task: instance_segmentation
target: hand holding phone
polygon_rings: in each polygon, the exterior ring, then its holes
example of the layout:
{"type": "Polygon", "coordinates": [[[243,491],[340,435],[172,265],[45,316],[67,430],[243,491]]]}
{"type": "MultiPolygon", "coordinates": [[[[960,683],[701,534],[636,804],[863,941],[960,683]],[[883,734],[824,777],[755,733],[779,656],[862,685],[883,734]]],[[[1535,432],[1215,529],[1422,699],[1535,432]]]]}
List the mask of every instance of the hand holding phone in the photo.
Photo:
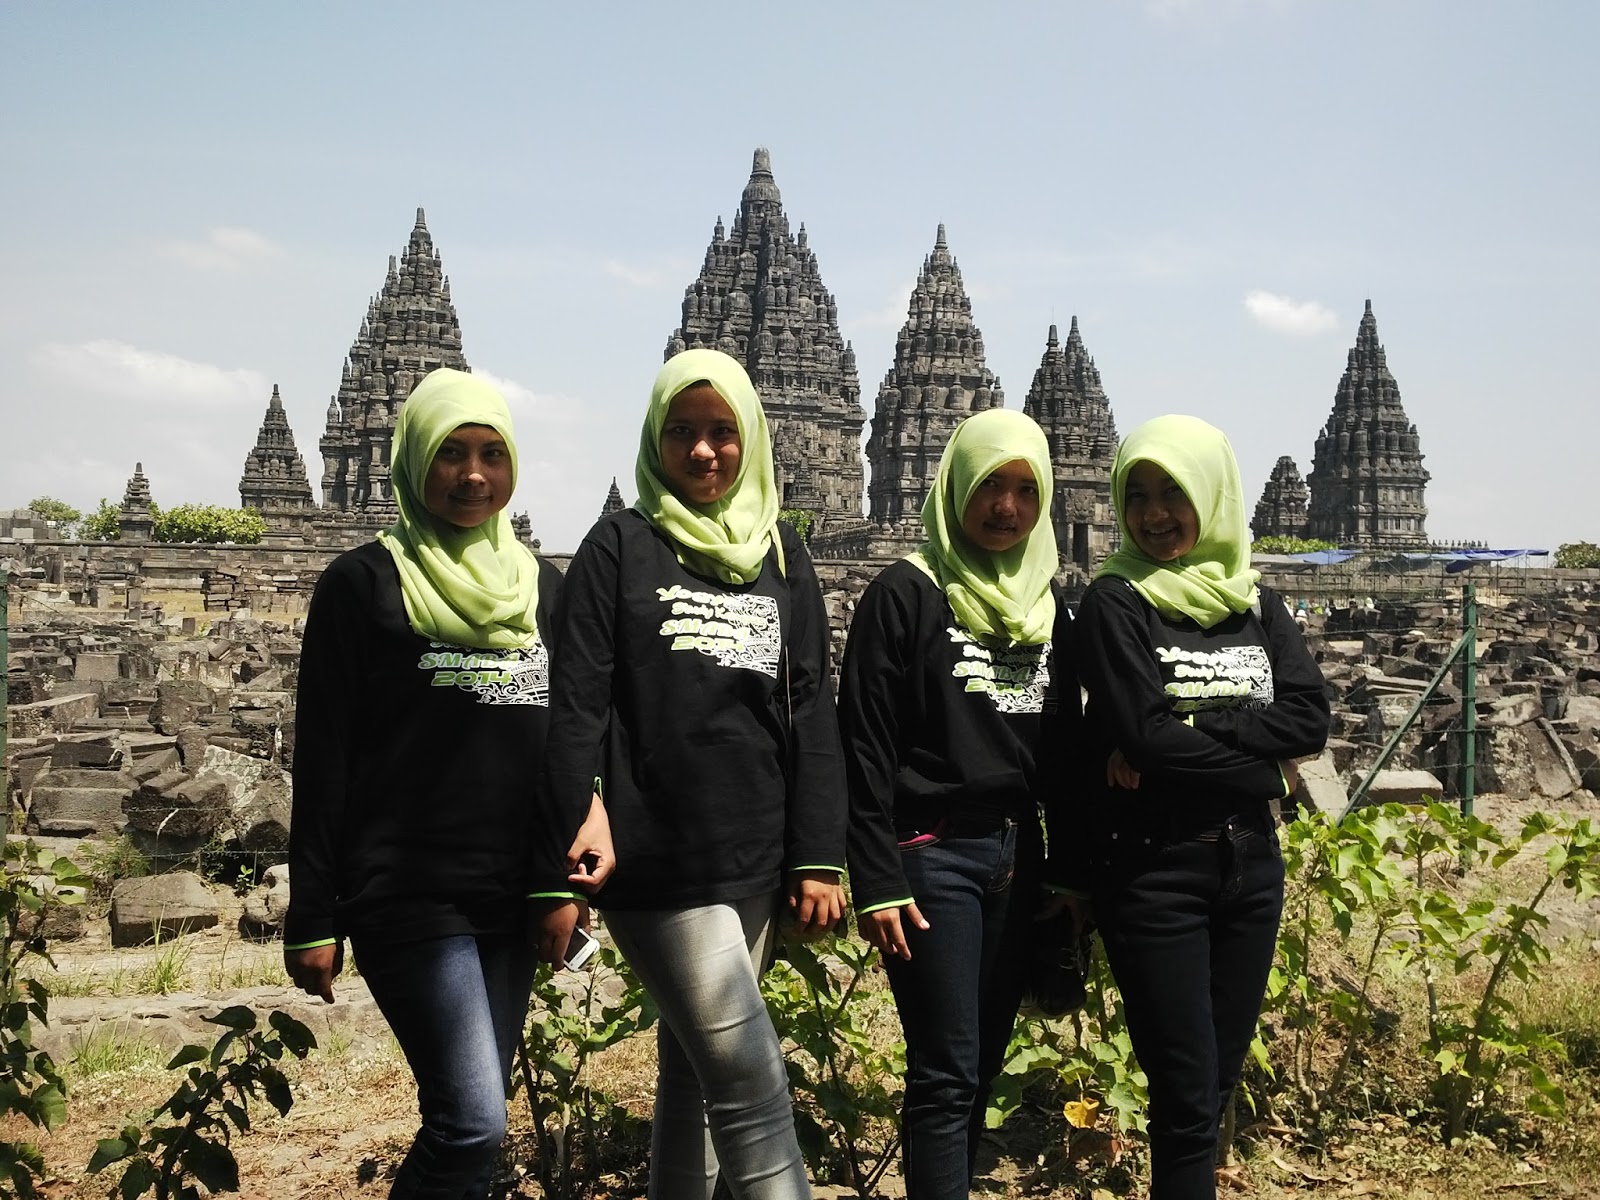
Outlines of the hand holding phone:
{"type": "Polygon", "coordinates": [[[577,970],[585,966],[598,950],[600,942],[581,926],[575,927],[564,952],[563,963],[566,969],[577,970]]]}

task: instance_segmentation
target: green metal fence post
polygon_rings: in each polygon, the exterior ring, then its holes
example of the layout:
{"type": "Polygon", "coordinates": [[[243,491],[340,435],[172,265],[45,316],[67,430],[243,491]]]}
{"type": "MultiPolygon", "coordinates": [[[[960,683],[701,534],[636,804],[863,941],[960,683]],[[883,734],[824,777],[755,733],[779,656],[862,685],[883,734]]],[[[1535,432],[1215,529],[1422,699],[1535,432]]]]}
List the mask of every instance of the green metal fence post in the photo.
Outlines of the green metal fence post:
{"type": "Polygon", "coordinates": [[[1476,781],[1476,675],[1477,609],[1474,584],[1468,583],[1464,586],[1463,605],[1464,642],[1462,652],[1462,719],[1464,743],[1460,787],[1460,808],[1463,816],[1473,816],[1476,781]]]}

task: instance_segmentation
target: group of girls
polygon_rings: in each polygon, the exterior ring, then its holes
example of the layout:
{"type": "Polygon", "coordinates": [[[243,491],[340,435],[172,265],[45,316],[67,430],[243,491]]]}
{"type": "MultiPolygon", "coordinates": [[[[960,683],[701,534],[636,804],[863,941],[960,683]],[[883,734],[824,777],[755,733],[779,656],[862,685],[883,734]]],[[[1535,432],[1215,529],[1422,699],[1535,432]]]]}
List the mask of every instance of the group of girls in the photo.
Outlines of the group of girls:
{"type": "Polygon", "coordinates": [[[758,987],[781,936],[821,936],[842,918],[847,864],[860,933],[881,952],[905,1032],[904,1175],[910,1200],[967,1196],[990,1085],[1004,1061],[1040,920],[1060,913],[1099,928],[1149,1087],[1154,1198],[1212,1197],[1219,1114],[1241,1071],[1271,961],[1284,884],[1273,810],[1295,787],[1294,759],[1319,750],[1329,723],[1321,679],[1292,619],[1251,572],[1238,468],[1224,435],[1193,417],[1159,417],[1122,442],[1111,480],[1122,539],[1072,615],[1056,592],[1049,447],[1037,424],[1015,411],[986,410],[956,427],[922,511],[926,541],[874,579],[854,612],[834,703],[826,610],[804,542],[781,521],[767,421],[745,369],[722,352],[695,348],[672,357],[658,374],[640,434],[636,505],[598,521],[562,576],[519,544],[504,510],[516,482],[516,449],[506,403],[484,380],[446,368],[427,375],[402,407],[391,454],[397,524],[328,567],[312,601],[301,658],[286,966],[298,986],[331,1002],[345,940],[415,1074],[422,1125],[392,1184],[392,1197],[484,1197],[506,1123],[505,1088],[538,957],[557,965],[591,905],[661,1011],[649,1188],[651,1200],[709,1200],[720,1176],[736,1200],[809,1198],[780,1045],[758,987]]]}

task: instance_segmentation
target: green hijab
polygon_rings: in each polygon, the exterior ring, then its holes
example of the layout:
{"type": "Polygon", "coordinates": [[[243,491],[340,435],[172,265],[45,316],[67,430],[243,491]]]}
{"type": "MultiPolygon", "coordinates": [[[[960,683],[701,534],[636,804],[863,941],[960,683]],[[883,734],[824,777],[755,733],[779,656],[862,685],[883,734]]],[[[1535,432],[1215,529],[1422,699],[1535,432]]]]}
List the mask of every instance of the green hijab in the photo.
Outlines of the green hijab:
{"type": "Polygon", "coordinates": [[[1250,544],[1239,469],[1232,447],[1222,431],[1192,416],[1170,415],[1150,420],[1127,435],[1119,446],[1112,472],[1112,494],[1122,538],[1121,547],[1102,564],[1096,576],[1114,576],[1127,580],[1157,611],[1168,617],[1190,617],[1205,629],[1256,604],[1258,572],[1250,568],[1250,544]],[[1196,512],[1199,536],[1192,551],[1171,563],[1162,563],[1146,555],[1131,536],[1125,516],[1125,490],[1130,469],[1139,461],[1149,461],[1163,470],[1183,489],[1196,512]]]}
{"type": "Polygon", "coordinates": [[[637,510],[675,541],[679,561],[689,570],[733,584],[752,583],[760,574],[769,546],[775,543],[779,505],[769,432],[761,403],[745,369],[729,355],[713,349],[699,348],[682,351],[667,361],[656,377],[643,426],[636,466],[637,510]],[[740,464],[733,483],[721,499],[705,507],[686,504],[673,493],[664,473],[660,453],[661,435],[672,399],[693,384],[708,382],[733,410],[740,436],[740,464]]]}
{"type": "Polygon", "coordinates": [[[478,527],[464,530],[433,516],[424,504],[424,485],[429,468],[443,441],[462,424],[491,426],[504,440],[511,455],[513,488],[517,461],[511,416],[502,395],[479,377],[443,367],[428,374],[406,399],[396,424],[391,452],[391,479],[400,517],[396,523],[378,536],[396,562],[409,623],[418,634],[439,641],[478,648],[503,649],[532,645],[537,639],[535,620],[539,563],[518,540],[504,508],[478,527]]]}
{"type": "Polygon", "coordinates": [[[1041,428],[1021,411],[990,408],[970,416],[958,425],[943,452],[936,477],[921,512],[927,538],[910,559],[931,576],[943,592],[961,626],[984,641],[1037,645],[1050,639],[1057,607],[1049,586],[1059,563],[1051,515],[1052,469],[1047,442],[1041,428]],[[962,530],[962,518],[976,489],[998,467],[1018,459],[1029,463],[1039,488],[1040,516],[1032,531],[1017,546],[1000,554],[976,547],[962,530]]]}

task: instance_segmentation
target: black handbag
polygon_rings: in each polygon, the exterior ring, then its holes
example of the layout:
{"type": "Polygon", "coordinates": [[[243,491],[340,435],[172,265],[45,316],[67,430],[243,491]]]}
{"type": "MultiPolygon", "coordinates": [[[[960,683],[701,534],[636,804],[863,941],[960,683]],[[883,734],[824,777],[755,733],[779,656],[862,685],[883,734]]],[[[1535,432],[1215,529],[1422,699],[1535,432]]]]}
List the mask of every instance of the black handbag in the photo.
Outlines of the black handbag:
{"type": "Polygon", "coordinates": [[[1033,944],[1026,969],[1022,1009],[1047,1018],[1063,1017],[1082,1008],[1086,999],[1086,983],[1091,964],[1093,923],[1086,921],[1082,930],[1075,932],[1072,911],[1066,910],[1051,918],[1035,923],[1033,944]]]}

